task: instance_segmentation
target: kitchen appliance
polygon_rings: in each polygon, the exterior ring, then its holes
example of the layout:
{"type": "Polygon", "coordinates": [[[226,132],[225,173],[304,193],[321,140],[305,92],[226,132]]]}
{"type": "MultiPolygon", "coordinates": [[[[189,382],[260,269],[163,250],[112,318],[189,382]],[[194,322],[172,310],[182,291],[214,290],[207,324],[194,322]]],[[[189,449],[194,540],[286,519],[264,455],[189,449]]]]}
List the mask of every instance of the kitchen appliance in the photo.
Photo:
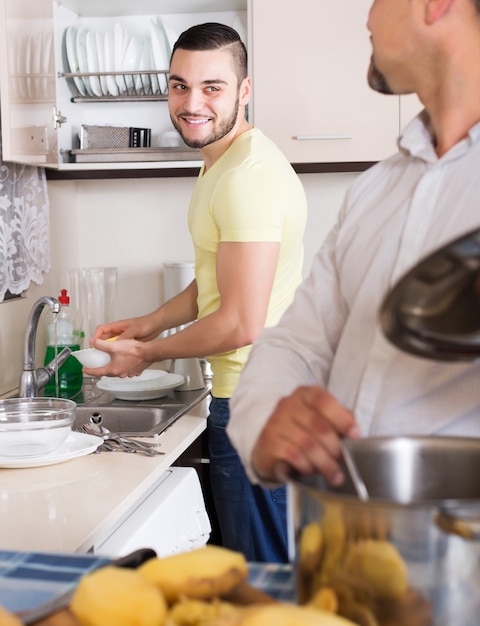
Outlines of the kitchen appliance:
{"type": "Polygon", "coordinates": [[[123,556],[139,548],[151,548],[161,557],[202,547],[207,543],[210,536],[211,528],[205,505],[200,482],[195,469],[190,467],[170,467],[161,477],[159,481],[138,506],[127,514],[108,536],[98,541],[92,548],[95,553],[114,557],[123,556]]]}
{"type": "MultiPolygon", "coordinates": [[[[182,292],[195,278],[194,262],[170,262],[164,264],[164,288],[165,302],[182,292]]],[[[178,388],[181,390],[195,390],[202,389],[205,385],[205,381],[199,359],[197,358],[185,358],[173,360],[173,373],[183,376],[186,381],[178,388]]],[[[183,329],[187,325],[183,325],[170,330],[166,333],[171,334],[183,329]]]]}
{"type": "MultiPolygon", "coordinates": [[[[365,482],[370,498],[368,503],[359,499],[352,483],[348,479],[341,488],[332,488],[324,482],[321,475],[307,476],[294,475],[289,485],[290,494],[289,501],[291,517],[301,546],[302,531],[313,523],[322,527],[324,546],[323,561],[313,572],[302,566],[302,550],[298,549],[297,582],[299,600],[303,603],[313,596],[318,579],[329,587],[341,583],[348,588],[350,576],[354,584],[368,586],[363,576],[354,575],[347,569],[348,555],[362,542],[370,541],[384,549],[397,552],[406,570],[408,591],[397,600],[390,599],[375,603],[375,613],[380,626],[387,623],[423,626],[475,626],[480,612],[480,541],[480,440],[467,438],[421,437],[399,437],[395,438],[371,438],[345,442],[365,482]]],[[[388,585],[395,577],[388,569],[383,575],[388,585]]],[[[377,561],[370,568],[380,567],[377,561]]]]}

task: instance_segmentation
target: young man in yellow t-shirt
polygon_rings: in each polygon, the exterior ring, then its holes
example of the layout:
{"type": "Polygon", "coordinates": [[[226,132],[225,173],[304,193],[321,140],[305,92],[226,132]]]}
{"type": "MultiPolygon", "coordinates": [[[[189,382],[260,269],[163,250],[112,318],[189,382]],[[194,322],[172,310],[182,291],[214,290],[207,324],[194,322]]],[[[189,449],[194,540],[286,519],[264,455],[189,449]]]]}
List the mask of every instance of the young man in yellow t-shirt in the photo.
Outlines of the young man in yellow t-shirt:
{"type": "Polygon", "coordinates": [[[251,486],[225,431],[229,416],[229,400],[236,386],[252,343],[265,327],[274,325],[288,306],[301,279],[303,256],[303,237],[306,219],[306,200],[303,188],[291,165],[271,141],[248,123],[245,114],[251,91],[251,81],[247,74],[247,52],[236,31],[222,24],[209,23],[192,27],[183,33],[175,44],[170,65],[169,90],[169,111],[173,123],[187,145],[200,149],[204,161],[191,199],[188,222],[195,249],[195,280],[181,293],[147,316],[102,325],[95,333],[94,345],[109,352],[112,358],[108,367],[85,372],[100,375],[137,375],[152,363],[167,359],[206,356],[212,368],[212,398],[208,423],[212,491],[223,545],[243,552],[248,560],[278,562],[287,561],[286,500],[285,488],[271,490],[251,486]],[[193,322],[175,334],[159,338],[160,332],[193,322]],[[104,342],[108,337],[121,334],[115,343],[104,342]],[[133,342],[121,341],[132,337],[140,341],[133,342]]]}

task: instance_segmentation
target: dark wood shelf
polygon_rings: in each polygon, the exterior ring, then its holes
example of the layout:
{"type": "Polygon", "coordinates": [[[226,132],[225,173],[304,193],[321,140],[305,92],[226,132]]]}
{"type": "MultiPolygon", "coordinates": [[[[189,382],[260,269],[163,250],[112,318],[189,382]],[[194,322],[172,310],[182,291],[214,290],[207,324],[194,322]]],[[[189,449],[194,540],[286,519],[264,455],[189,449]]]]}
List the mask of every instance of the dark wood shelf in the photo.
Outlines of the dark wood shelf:
{"type": "MultiPolygon", "coordinates": [[[[48,180],[63,180],[116,179],[123,178],[127,179],[148,178],[165,178],[188,177],[197,177],[200,168],[196,167],[160,168],[153,169],[121,169],[101,170],[92,168],[91,170],[62,170],[46,169],[46,175],[48,180]]],[[[293,164],[295,171],[300,174],[323,173],[361,172],[370,168],[376,162],[349,162],[347,163],[301,163],[293,164]]]]}

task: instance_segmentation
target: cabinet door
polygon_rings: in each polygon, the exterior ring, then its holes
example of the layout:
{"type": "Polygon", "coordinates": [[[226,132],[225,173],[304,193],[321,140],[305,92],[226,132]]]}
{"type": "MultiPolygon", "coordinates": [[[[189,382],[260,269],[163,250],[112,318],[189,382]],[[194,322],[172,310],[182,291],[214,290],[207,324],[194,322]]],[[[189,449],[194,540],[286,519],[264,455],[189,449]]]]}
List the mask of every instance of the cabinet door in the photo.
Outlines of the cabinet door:
{"type": "Polygon", "coordinates": [[[276,0],[252,0],[252,36],[253,122],[276,142],[292,163],[376,161],[389,155],[396,150],[395,142],[399,128],[399,97],[378,94],[369,88],[366,77],[371,53],[371,46],[366,24],[371,0],[298,0],[289,3],[276,0]]]}
{"type": "Polygon", "coordinates": [[[0,55],[6,62],[0,68],[0,93],[1,99],[3,158],[7,161],[13,161],[45,166],[54,166],[58,163],[57,150],[57,135],[53,119],[55,114],[56,86],[54,51],[52,0],[1,0],[0,5],[0,55]]]}

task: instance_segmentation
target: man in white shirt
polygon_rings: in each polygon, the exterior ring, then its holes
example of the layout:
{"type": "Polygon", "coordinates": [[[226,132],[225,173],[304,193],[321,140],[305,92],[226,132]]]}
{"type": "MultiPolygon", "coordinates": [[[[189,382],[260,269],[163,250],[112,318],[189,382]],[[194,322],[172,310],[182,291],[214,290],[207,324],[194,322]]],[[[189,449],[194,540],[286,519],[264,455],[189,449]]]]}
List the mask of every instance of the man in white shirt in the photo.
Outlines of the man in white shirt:
{"type": "Polygon", "coordinates": [[[347,193],[337,222],[314,261],[310,276],[298,289],[294,302],[276,327],[264,331],[254,346],[232,400],[228,434],[240,455],[252,482],[281,482],[285,465],[304,473],[321,472],[332,485],[344,481],[339,465],[339,438],[394,434],[480,435],[480,365],[469,363],[431,361],[399,351],[381,334],[378,313],[385,294],[401,276],[432,250],[480,225],[480,0],[373,0],[368,21],[373,51],[368,77],[371,87],[383,93],[417,93],[426,110],[411,122],[399,138],[399,152],[361,175],[347,193]]]}

